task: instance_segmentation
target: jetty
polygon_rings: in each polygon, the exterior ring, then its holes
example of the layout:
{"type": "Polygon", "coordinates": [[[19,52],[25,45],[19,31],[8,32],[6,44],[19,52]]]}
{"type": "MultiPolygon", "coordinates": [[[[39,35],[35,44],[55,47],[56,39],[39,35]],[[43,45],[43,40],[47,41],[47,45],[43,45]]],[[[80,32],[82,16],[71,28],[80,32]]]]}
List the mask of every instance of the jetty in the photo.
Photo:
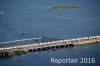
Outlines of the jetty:
{"type": "MultiPolygon", "coordinates": [[[[100,36],[93,36],[89,37],[85,37],[72,39],[57,40],[51,41],[43,42],[32,44],[23,45],[15,46],[8,47],[0,48],[0,57],[10,56],[17,55],[26,54],[32,52],[47,51],[51,50],[55,50],[59,48],[62,48],[75,46],[89,44],[93,44],[100,43],[100,36]]],[[[12,41],[5,42],[1,42],[0,45],[7,43],[11,43],[22,42],[26,43],[24,42],[30,41],[34,39],[38,39],[36,38],[30,38],[28,39],[24,39],[12,41]]],[[[39,39],[42,37],[38,37],[39,39]]]]}

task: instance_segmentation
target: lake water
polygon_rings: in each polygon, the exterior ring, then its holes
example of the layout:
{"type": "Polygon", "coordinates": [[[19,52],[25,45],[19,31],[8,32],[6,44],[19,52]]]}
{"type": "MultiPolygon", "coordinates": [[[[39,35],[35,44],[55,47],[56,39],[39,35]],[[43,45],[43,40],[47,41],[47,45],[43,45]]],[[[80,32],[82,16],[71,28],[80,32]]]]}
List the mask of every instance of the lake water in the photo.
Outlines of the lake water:
{"type": "MultiPolygon", "coordinates": [[[[74,38],[87,36],[91,36],[100,35],[100,0],[0,0],[0,12],[4,12],[2,13],[4,14],[0,13],[0,42],[15,40],[19,39],[26,38],[31,38],[36,35],[40,36],[44,36],[53,38],[66,39],[74,38]],[[72,9],[56,10],[51,10],[50,8],[58,5],[78,5],[81,7],[79,8],[72,9]],[[23,36],[20,38],[19,37],[18,32],[33,34],[33,36],[23,36]]],[[[27,55],[16,56],[8,58],[0,58],[0,66],[39,66],[61,66],[67,66],[65,65],[76,66],[84,65],[89,66],[89,65],[93,66],[97,66],[95,65],[98,64],[100,65],[100,49],[100,45],[94,45],[92,46],[86,46],[74,47],[70,48],[62,49],[56,51],[37,53],[36,54],[32,53],[27,55]],[[94,58],[92,57],[96,58],[96,61],[98,61],[94,64],[79,64],[81,63],[73,64],[54,64],[50,63],[50,59],[51,57],[60,58],[71,58],[78,57],[76,58],[85,57],[90,58],[88,57],[94,58]]]]}

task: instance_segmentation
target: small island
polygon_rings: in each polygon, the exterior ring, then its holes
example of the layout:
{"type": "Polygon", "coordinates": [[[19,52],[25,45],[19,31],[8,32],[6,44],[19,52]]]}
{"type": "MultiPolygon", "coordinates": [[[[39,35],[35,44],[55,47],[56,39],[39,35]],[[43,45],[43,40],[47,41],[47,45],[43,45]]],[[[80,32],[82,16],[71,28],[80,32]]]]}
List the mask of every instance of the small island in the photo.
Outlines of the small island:
{"type": "Polygon", "coordinates": [[[52,10],[56,10],[67,9],[78,8],[80,8],[80,6],[70,5],[67,5],[63,6],[57,6],[51,7],[52,10]]]}

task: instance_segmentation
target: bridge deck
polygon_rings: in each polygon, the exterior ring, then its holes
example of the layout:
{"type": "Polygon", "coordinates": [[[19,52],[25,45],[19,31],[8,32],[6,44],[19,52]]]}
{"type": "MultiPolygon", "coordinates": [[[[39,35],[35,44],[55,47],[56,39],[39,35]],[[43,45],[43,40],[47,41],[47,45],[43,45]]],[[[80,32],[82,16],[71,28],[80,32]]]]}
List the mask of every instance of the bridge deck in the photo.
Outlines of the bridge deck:
{"type": "MultiPolygon", "coordinates": [[[[12,54],[14,55],[14,52],[17,52],[17,51],[27,51],[28,52],[30,49],[39,49],[39,48],[42,50],[44,48],[50,47],[51,48],[51,47],[56,47],[56,46],[65,46],[65,45],[70,45],[71,43],[72,45],[83,45],[83,44],[96,43],[96,42],[100,42],[100,36],[84,37],[83,38],[69,39],[69,40],[57,40],[57,41],[51,41],[51,42],[43,42],[43,43],[39,43],[39,44],[37,43],[37,44],[31,44],[31,45],[13,46],[13,47],[0,48],[0,56],[5,56],[5,54],[2,53],[8,53],[10,56],[12,54]],[[9,53],[10,53],[10,54],[9,53]]],[[[2,42],[2,43],[5,43],[5,42],[2,42]]],[[[11,42],[9,41],[9,42],[11,42]]],[[[28,40],[28,39],[27,39],[28,40]]],[[[15,54],[16,54],[16,53],[15,54]]],[[[23,54],[23,53],[22,54],[23,54]]]]}

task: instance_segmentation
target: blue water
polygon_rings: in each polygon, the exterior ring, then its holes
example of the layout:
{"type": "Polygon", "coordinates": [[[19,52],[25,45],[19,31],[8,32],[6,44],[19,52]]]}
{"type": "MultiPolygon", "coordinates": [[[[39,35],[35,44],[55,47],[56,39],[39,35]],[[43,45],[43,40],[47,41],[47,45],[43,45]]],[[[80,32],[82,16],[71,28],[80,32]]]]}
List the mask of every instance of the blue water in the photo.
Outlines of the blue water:
{"type": "MultiPolygon", "coordinates": [[[[19,39],[18,34],[18,32],[22,32],[26,33],[33,34],[33,36],[23,36],[20,38],[31,38],[36,35],[40,36],[44,36],[53,38],[66,39],[74,38],[88,36],[100,35],[100,0],[0,0],[0,12],[5,12],[2,14],[0,14],[0,42],[8,41],[13,40],[19,39]],[[57,6],[58,5],[80,5],[80,8],[73,9],[55,10],[53,10],[49,9],[53,6],[57,6]]],[[[62,57],[66,58],[73,57],[94,57],[96,58],[98,62],[95,64],[90,64],[94,66],[97,64],[99,64],[100,60],[98,60],[100,56],[99,49],[100,44],[96,46],[91,46],[88,48],[85,46],[77,48],[69,48],[60,50],[55,52],[43,53],[42,55],[40,54],[36,54],[34,55],[33,53],[31,54],[19,56],[17,58],[17,56],[9,58],[5,58],[1,59],[0,57],[0,66],[29,66],[48,66],[46,65],[58,66],[55,64],[51,64],[50,61],[50,57],[56,57],[60,58],[62,57]]],[[[86,65],[88,66],[88,64],[75,64],[71,65],[72,64],[68,64],[69,65],[73,66],[74,65],[79,65],[78,66],[82,65],[86,65]]],[[[60,65],[62,66],[66,66],[67,64],[62,64],[60,65]]]]}

